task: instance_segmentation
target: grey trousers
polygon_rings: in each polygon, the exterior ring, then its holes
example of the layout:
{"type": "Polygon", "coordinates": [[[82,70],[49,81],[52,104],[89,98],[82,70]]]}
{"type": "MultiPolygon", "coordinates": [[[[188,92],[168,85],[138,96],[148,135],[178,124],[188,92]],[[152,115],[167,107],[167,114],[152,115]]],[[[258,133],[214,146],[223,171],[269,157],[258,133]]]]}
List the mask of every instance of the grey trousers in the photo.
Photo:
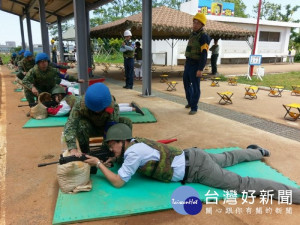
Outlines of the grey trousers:
{"type": "Polygon", "coordinates": [[[218,154],[210,154],[198,148],[190,148],[184,150],[189,152],[189,171],[187,179],[187,183],[200,183],[209,186],[226,190],[235,190],[239,193],[250,190],[254,190],[256,191],[254,195],[260,195],[261,190],[269,191],[270,190],[274,191],[270,194],[274,194],[273,198],[278,200],[278,190],[292,190],[292,203],[296,204],[300,204],[300,189],[285,185],[284,184],[265,179],[258,178],[244,177],[222,168],[244,162],[258,160],[262,159],[263,157],[260,151],[255,149],[235,150],[218,154]]]}

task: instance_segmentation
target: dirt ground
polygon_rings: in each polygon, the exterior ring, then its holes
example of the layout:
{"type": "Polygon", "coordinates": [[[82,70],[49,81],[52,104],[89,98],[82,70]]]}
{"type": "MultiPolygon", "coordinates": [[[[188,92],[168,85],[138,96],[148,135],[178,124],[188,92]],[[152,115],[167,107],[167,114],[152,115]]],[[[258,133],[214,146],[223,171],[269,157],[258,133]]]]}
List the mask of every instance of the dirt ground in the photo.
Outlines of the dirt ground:
{"type": "MultiPolygon", "coordinates": [[[[18,107],[22,93],[13,92],[15,85],[11,82],[15,79],[6,66],[0,66],[1,109],[0,146],[0,198],[0,224],[14,225],[35,224],[52,224],[58,189],[56,178],[56,166],[50,166],[38,169],[37,164],[41,162],[48,162],[57,158],[60,153],[60,137],[63,127],[53,128],[22,128],[28,119],[26,115],[28,107],[18,107]]],[[[179,140],[173,144],[182,148],[194,146],[202,148],[212,148],[236,146],[243,148],[250,144],[255,143],[269,149],[273,155],[265,160],[266,163],[286,176],[300,184],[299,161],[300,141],[295,141],[202,111],[193,116],[187,115],[188,111],[182,105],[156,97],[144,98],[140,97],[140,93],[134,90],[125,90],[119,86],[106,82],[118,102],[127,102],[134,100],[142,106],[146,106],[153,112],[157,119],[158,123],[140,124],[134,124],[134,135],[147,137],[151,139],[166,139],[175,137],[179,140]]],[[[232,207],[234,211],[231,215],[224,212],[229,206],[221,202],[217,205],[204,205],[202,212],[194,216],[183,216],[172,210],[161,211],[143,215],[137,215],[120,218],[115,218],[81,223],[85,224],[201,224],[276,224],[299,224],[300,205],[278,205],[276,200],[272,205],[262,205],[257,201],[251,206],[253,214],[246,214],[246,208],[250,206],[239,203],[232,207]],[[262,207],[262,214],[256,214],[255,209],[262,207]],[[236,208],[241,208],[244,213],[235,213],[236,208]],[[208,213],[212,209],[212,216],[208,213]],[[273,211],[267,210],[268,206],[273,211]]],[[[205,81],[201,83],[202,92],[201,101],[211,104],[218,104],[217,91],[234,91],[233,104],[224,107],[254,115],[294,127],[299,129],[299,121],[289,122],[283,119],[284,111],[282,103],[300,102],[300,97],[290,96],[290,92],[284,92],[281,98],[269,98],[266,91],[259,91],[257,100],[244,100],[244,86],[240,84],[236,86],[228,86],[226,82],[217,87],[209,87],[210,81],[205,81]]],[[[184,96],[183,87],[180,73],[183,67],[174,67],[175,72],[170,73],[171,79],[179,82],[177,92],[166,92],[167,85],[159,82],[159,74],[171,68],[158,68],[153,77],[153,89],[174,95],[184,96]]],[[[219,66],[219,72],[225,74],[222,70],[229,74],[242,74],[248,67],[244,65],[219,66]]],[[[265,69],[277,71],[300,71],[300,64],[292,65],[266,65],[265,69]]],[[[122,73],[117,68],[111,70],[104,76],[122,80],[122,73]]],[[[98,67],[95,75],[103,75],[102,68],[98,67]]],[[[138,81],[134,86],[141,86],[142,82],[138,81]]]]}

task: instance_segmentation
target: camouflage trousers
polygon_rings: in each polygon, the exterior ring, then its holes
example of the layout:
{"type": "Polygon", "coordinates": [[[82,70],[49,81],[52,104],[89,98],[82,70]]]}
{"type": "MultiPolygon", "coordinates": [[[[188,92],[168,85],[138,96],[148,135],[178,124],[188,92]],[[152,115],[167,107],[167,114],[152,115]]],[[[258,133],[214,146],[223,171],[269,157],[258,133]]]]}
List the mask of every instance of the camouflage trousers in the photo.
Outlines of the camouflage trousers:
{"type": "Polygon", "coordinates": [[[259,196],[261,190],[271,191],[274,199],[278,199],[278,191],[292,190],[292,202],[296,204],[300,204],[300,189],[286,185],[281,183],[266,179],[247,177],[241,177],[240,175],[222,168],[231,166],[243,162],[258,160],[262,159],[263,156],[259,150],[253,149],[235,150],[218,154],[210,154],[198,148],[190,148],[183,151],[188,151],[189,157],[187,164],[189,167],[187,182],[192,183],[200,183],[209,186],[219,188],[225,190],[234,190],[241,194],[244,191],[255,191],[254,195],[259,196]]]}

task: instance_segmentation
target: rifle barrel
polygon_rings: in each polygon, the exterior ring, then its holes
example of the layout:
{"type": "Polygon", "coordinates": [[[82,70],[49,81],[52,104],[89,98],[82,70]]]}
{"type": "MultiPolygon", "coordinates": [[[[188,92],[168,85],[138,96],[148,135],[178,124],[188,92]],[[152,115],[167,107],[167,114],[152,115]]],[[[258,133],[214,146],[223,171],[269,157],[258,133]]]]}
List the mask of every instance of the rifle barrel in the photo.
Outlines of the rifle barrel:
{"type": "Polygon", "coordinates": [[[57,164],[60,162],[58,161],[55,162],[45,163],[38,164],[38,167],[43,167],[48,165],[57,164]]]}

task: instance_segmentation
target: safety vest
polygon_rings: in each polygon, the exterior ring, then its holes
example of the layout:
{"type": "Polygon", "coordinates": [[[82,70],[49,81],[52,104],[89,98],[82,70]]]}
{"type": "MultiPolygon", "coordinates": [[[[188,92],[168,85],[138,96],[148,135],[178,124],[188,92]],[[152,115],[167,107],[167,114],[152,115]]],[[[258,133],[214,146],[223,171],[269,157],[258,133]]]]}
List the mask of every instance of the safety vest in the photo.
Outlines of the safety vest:
{"type": "MultiPolygon", "coordinates": [[[[123,52],[123,57],[130,58],[134,58],[134,51],[130,51],[126,50],[128,51],[123,52]]],[[[130,40],[131,41],[126,41],[125,39],[125,45],[132,47],[132,41],[130,40]]]]}
{"type": "Polygon", "coordinates": [[[198,32],[192,32],[191,36],[190,34],[189,40],[187,45],[185,54],[186,58],[190,58],[196,60],[200,60],[201,54],[201,53],[204,49],[208,50],[208,46],[209,47],[207,43],[204,43],[201,47],[200,40],[202,35],[205,35],[205,32],[202,30],[198,32]]]}
{"type": "Polygon", "coordinates": [[[140,167],[137,171],[142,174],[153,178],[164,182],[170,182],[173,176],[173,170],[171,166],[172,163],[175,156],[181,155],[183,151],[179,148],[169,145],[164,144],[144,138],[135,138],[135,142],[131,142],[126,149],[133,145],[137,143],[143,143],[149,146],[154,149],[158,150],[160,154],[160,159],[161,160],[157,161],[152,160],[147,162],[144,166],[140,167]]]}

